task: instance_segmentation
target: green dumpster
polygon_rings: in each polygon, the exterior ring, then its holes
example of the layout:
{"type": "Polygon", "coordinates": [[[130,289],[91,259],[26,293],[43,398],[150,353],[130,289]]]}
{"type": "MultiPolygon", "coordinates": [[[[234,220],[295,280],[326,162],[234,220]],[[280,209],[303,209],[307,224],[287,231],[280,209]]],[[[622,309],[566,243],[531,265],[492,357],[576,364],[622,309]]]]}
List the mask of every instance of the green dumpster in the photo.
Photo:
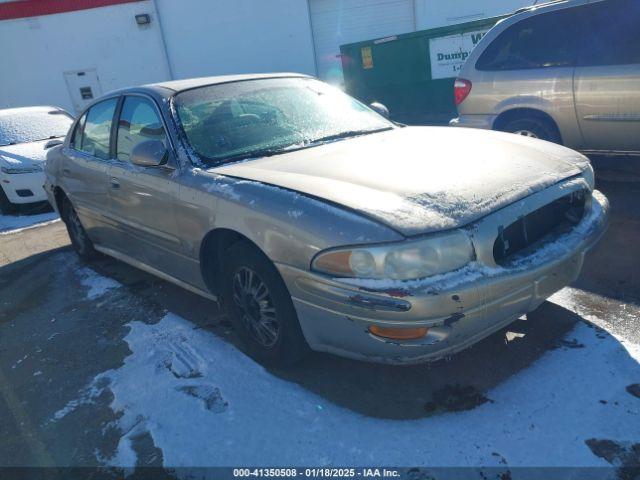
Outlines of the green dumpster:
{"type": "Polygon", "coordinates": [[[470,51],[488,30],[503,17],[495,17],[481,20],[344,45],[340,47],[346,91],[367,104],[377,100],[388,107],[394,120],[410,124],[445,124],[457,115],[453,97],[453,83],[459,69],[470,51]]]}

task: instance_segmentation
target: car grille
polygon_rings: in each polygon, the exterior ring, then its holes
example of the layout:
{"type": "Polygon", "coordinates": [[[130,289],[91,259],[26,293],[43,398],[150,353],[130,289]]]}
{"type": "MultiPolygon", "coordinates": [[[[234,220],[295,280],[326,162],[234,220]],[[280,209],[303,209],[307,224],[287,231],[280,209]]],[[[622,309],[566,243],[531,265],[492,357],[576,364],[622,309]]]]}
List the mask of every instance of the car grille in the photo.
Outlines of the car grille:
{"type": "Polygon", "coordinates": [[[549,238],[567,232],[581,221],[585,212],[585,207],[590,194],[587,190],[580,190],[560,198],[520,218],[508,226],[499,228],[498,237],[494,242],[493,251],[494,259],[498,265],[503,265],[529,252],[535,247],[544,243],[545,238],[549,238]]]}

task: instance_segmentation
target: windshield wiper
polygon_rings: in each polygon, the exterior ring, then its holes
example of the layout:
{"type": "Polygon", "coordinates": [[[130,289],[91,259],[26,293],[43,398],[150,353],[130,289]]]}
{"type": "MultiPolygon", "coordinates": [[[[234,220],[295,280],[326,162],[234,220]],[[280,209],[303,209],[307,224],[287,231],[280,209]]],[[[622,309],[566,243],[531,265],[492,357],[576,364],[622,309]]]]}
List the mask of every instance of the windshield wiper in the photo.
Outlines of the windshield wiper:
{"type": "Polygon", "coordinates": [[[302,143],[296,143],[279,147],[272,147],[224,157],[218,159],[212,158],[206,159],[216,166],[228,163],[245,160],[271,156],[284,153],[305,149],[316,145],[335,140],[352,137],[376,133],[393,129],[395,127],[385,127],[383,128],[368,130],[351,130],[311,140],[306,140],[302,143]]]}
{"type": "Polygon", "coordinates": [[[376,129],[368,130],[351,130],[342,132],[335,134],[329,135],[315,139],[306,142],[307,145],[313,145],[341,139],[364,135],[382,132],[387,131],[393,129],[393,127],[384,127],[376,129]]]}
{"type": "Polygon", "coordinates": [[[273,156],[274,155],[299,149],[304,147],[298,144],[274,148],[267,148],[229,156],[218,159],[208,159],[216,165],[250,159],[273,156]]]}

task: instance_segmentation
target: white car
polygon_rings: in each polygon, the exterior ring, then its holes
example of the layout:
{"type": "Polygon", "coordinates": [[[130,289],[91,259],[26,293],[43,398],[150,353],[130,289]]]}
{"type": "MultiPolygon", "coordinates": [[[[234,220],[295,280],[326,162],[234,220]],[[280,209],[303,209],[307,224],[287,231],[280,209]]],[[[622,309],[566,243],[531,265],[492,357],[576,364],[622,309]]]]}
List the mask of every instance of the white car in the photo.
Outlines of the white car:
{"type": "Polygon", "coordinates": [[[4,214],[14,213],[17,209],[18,205],[46,201],[47,197],[43,187],[45,178],[44,165],[47,149],[61,143],[73,121],[73,117],[62,108],[50,106],[0,109],[0,211],[4,214]]]}

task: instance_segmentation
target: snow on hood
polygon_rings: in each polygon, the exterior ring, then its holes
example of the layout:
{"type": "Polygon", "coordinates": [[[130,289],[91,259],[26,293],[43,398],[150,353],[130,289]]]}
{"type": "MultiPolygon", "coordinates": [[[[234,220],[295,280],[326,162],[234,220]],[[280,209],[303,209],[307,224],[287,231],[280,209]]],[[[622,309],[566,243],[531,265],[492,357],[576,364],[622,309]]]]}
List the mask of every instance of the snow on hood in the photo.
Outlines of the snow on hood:
{"type": "Polygon", "coordinates": [[[0,146],[0,166],[12,167],[21,166],[27,167],[38,164],[42,167],[46,158],[47,151],[44,147],[49,140],[45,140],[35,142],[12,145],[0,146]]]}
{"type": "Polygon", "coordinates": [[[407,235],[412,235],[463,226],[522,198],[589,169],[589,161],[578,152],[550,143],[505,133],[445,127],[407,127],[330,143],[316,147],[219,167],[212,170],[217,173],[276,185],[337,203],[373,218],[407,235]]]}

